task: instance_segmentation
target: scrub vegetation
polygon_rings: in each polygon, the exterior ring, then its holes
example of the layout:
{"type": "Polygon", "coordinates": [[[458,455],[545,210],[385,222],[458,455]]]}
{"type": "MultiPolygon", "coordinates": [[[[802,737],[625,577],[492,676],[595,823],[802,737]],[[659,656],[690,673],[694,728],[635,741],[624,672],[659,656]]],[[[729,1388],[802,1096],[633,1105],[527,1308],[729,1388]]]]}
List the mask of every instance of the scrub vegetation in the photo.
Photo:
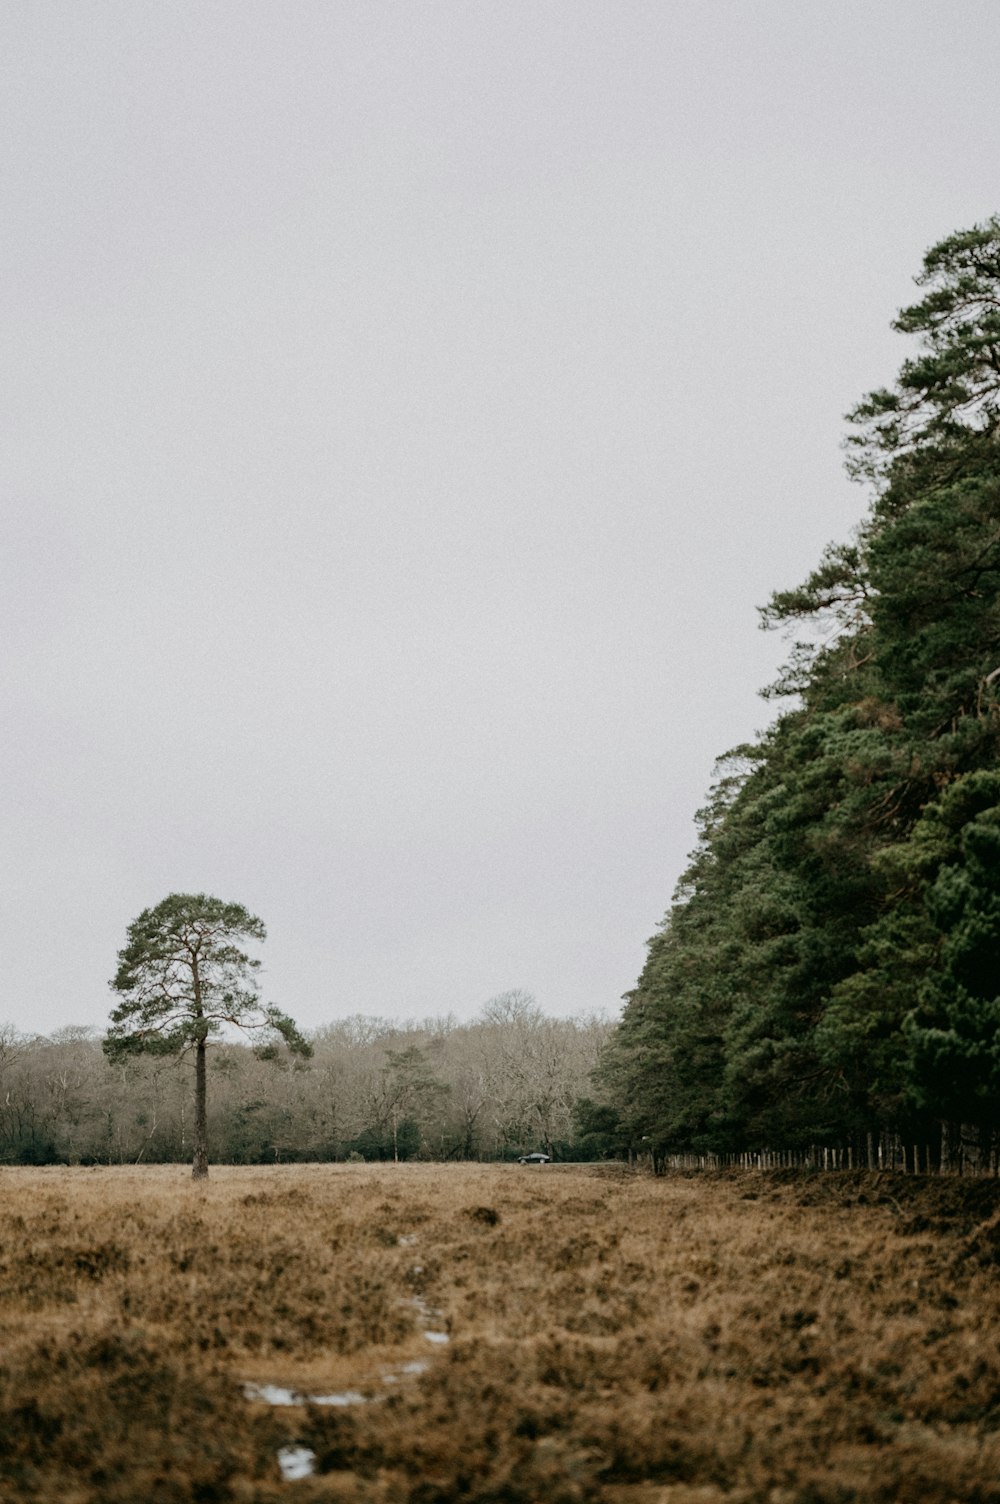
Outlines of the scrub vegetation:
{"type": "Polygon", "coordinates": [[[0,1499],[109,1504],[302,1500],[579,1504],[846,1504],[850,1501],[1000,1502],[1000,1189],[988,1178],[758,1173],[653,1177],[607,1166],[361,1165],[222,1167],[196,1183],[182,1167],[2,1169],[5,1215],[0,1233],[0,1499]],[[268,1385],[350,1403],[267,1404],[268,1385]],[[296,1482],[281,1476],[281,1449],[298,1448],[314,1471],[296,1482]],[[450,1342],[428,1342],[428,1312],[450,1342]]]}

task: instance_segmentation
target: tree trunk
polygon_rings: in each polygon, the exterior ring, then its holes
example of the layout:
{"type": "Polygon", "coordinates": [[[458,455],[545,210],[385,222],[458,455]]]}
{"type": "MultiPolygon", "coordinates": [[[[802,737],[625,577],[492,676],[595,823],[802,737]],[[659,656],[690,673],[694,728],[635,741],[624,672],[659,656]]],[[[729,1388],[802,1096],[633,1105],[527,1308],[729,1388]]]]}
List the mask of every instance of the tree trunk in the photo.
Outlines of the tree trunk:
{"type": "Polygon", "coordinates": [[[204,1038],[197,1041],[195,1063],[195,1095],[193,1179],[207,1178],[208,1172],[207,1107],[206,1071],[206,1046],[204,1038]]]}
{"type": "Polygon", "coordinates": [[[193,1179],[207,1178],[208,1173],[207,1106],[206,1046],[207,1028],[203,1020],[202,997],[198,954],[196,947],[191,956],[191,969],[194,1005],[194,1010],[199,1023],[197,1038],[195,1064],[195,1095],[193,1169],[193,1179]]]}

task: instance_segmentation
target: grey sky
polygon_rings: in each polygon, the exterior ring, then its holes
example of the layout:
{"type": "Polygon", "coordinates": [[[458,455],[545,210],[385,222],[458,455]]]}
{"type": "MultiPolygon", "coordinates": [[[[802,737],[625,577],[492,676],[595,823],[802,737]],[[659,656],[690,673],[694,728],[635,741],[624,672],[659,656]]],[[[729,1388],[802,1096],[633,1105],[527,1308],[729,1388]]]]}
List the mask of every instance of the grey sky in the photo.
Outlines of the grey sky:
{"type": "Polygon", "coordinates": [[[1000,206],[1000,6],[984,3],[673,3],[176,0],[7,0],[0,10],[3,210],[3,821],[3,1018],[28,1031],[106,1020],[116,953],[133,916],[171,891],[206,891],[245,903],[267,922],[267,994],[308,1027],[350,1012],[472,1014],[494,992],[524,986],[555,1014],[614,1007],[635,978],[685,859],[715,757],[769,719],[755,691],[773,676],[786,644],[757,632],[755,606],[809,572],[826,540],[847,534],[866,502],[841,474],[842,413],[869,387],[891,378],[906,348],[887,328],[927,245],[1000,206]]]}

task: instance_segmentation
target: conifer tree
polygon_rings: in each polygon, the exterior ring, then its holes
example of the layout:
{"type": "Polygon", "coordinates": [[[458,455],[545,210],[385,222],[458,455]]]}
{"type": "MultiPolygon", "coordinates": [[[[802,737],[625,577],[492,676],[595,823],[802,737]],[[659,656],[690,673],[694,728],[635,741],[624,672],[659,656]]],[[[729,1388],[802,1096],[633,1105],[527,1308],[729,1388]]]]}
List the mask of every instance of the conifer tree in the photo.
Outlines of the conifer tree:
{"type": "Polygon", "coordinates": [[[195,1072],[193,1176],[202,1179],[208,1172],[206,1049],[211,1040],[223,1037],[228,1026],[256,1038],[264,1053],[279,1039],[295,1054],[311,1055],[311,1047],[287,1015],[260,1001],[256,973],[261,963],[242,948],[247,940],[262,941],[266,934],[262,921],[241,906],[205,895],[171,894],[155,907],[144,910],[128,928],[126,945],[119,954],[119,967],[110,985],[123,999],[113,1011],[103,1047],[111,1062],[139,1054],[182,1055],[193,1053],[195,1072]]]}
{"type": "Polygon", "coordinates": [[[959,1119],[992,1133],[1000,1124],[1000,988],[990,966],[1000,942],[1000,798],[993,786],[1000,754],[1000,219],[995,218],[932,247],[918,280],[924,296],[900,313],[894,326],[921,346],[902,366],[896,385],[872,393],[850,414],[849,467],[874,490],[869,515],[849,543],[831,545],[803,586],[777,592],[762,613],[764,625],[799,629],[789,663],[770,693],[789,705],[719,789],[700,828],[700,843],[605,1059],[604,1083],[624,1120],[653,1143],[698,1147],[841,1140],[880,1127],[924,1133],[932,1120],[959,1119]]]}

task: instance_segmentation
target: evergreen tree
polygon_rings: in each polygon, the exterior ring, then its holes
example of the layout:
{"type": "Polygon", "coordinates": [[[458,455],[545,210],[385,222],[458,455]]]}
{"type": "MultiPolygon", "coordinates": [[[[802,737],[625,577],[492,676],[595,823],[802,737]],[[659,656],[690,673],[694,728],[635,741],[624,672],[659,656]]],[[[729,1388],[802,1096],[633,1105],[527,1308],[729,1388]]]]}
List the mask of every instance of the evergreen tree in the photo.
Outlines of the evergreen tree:
{"type": "Polygon", "coordinates": [[[179,1055],[193,1052],[195,1069],[194,1178],[203,1178],[208,1172],[206,1050],[210,1041],[223,1036],[227,1025],[257,1038],[264,1052],[279,1038],[296,1054],[309,1055],[312,1049],[290,1019],[273,1006],[261,1004],[255,973],[261,964],[237,943],[266,938],[263,923],[241,906],[204,895],[172,894],[155,907],[143,911],[129,928],[116,975],[110,985],[123,999],[113,1011],[103,1048],[110,1062],[118,1062],[136,1054],[179,1055]]]}
{"type": "Polygon", "coordinates": [[[800,636],[771,695],[795,702],[729,772],[700,824],[700,844],[603,1063],[603,1086],[626,1123],[655,1147],[716,1147],[834,1140],[884,1127],[925,1130],[929,1119],[958,1118],[990,1131],[1000,1120],[1000,990],[989,974],[1000,932],[1000,809],[993,785],[1000,737],[1000,222],[996,218],[934,246],[917,281],[925,295],[900,313],[895,328],[920,340],[920,353],[904,362],[896,386],[870,394],[850,415],[849,467],[874,486],[870,514],[849,544],[831,545],[803,586],[776,594],[762,613],[764,624],[798,627],[800,636]]]}

